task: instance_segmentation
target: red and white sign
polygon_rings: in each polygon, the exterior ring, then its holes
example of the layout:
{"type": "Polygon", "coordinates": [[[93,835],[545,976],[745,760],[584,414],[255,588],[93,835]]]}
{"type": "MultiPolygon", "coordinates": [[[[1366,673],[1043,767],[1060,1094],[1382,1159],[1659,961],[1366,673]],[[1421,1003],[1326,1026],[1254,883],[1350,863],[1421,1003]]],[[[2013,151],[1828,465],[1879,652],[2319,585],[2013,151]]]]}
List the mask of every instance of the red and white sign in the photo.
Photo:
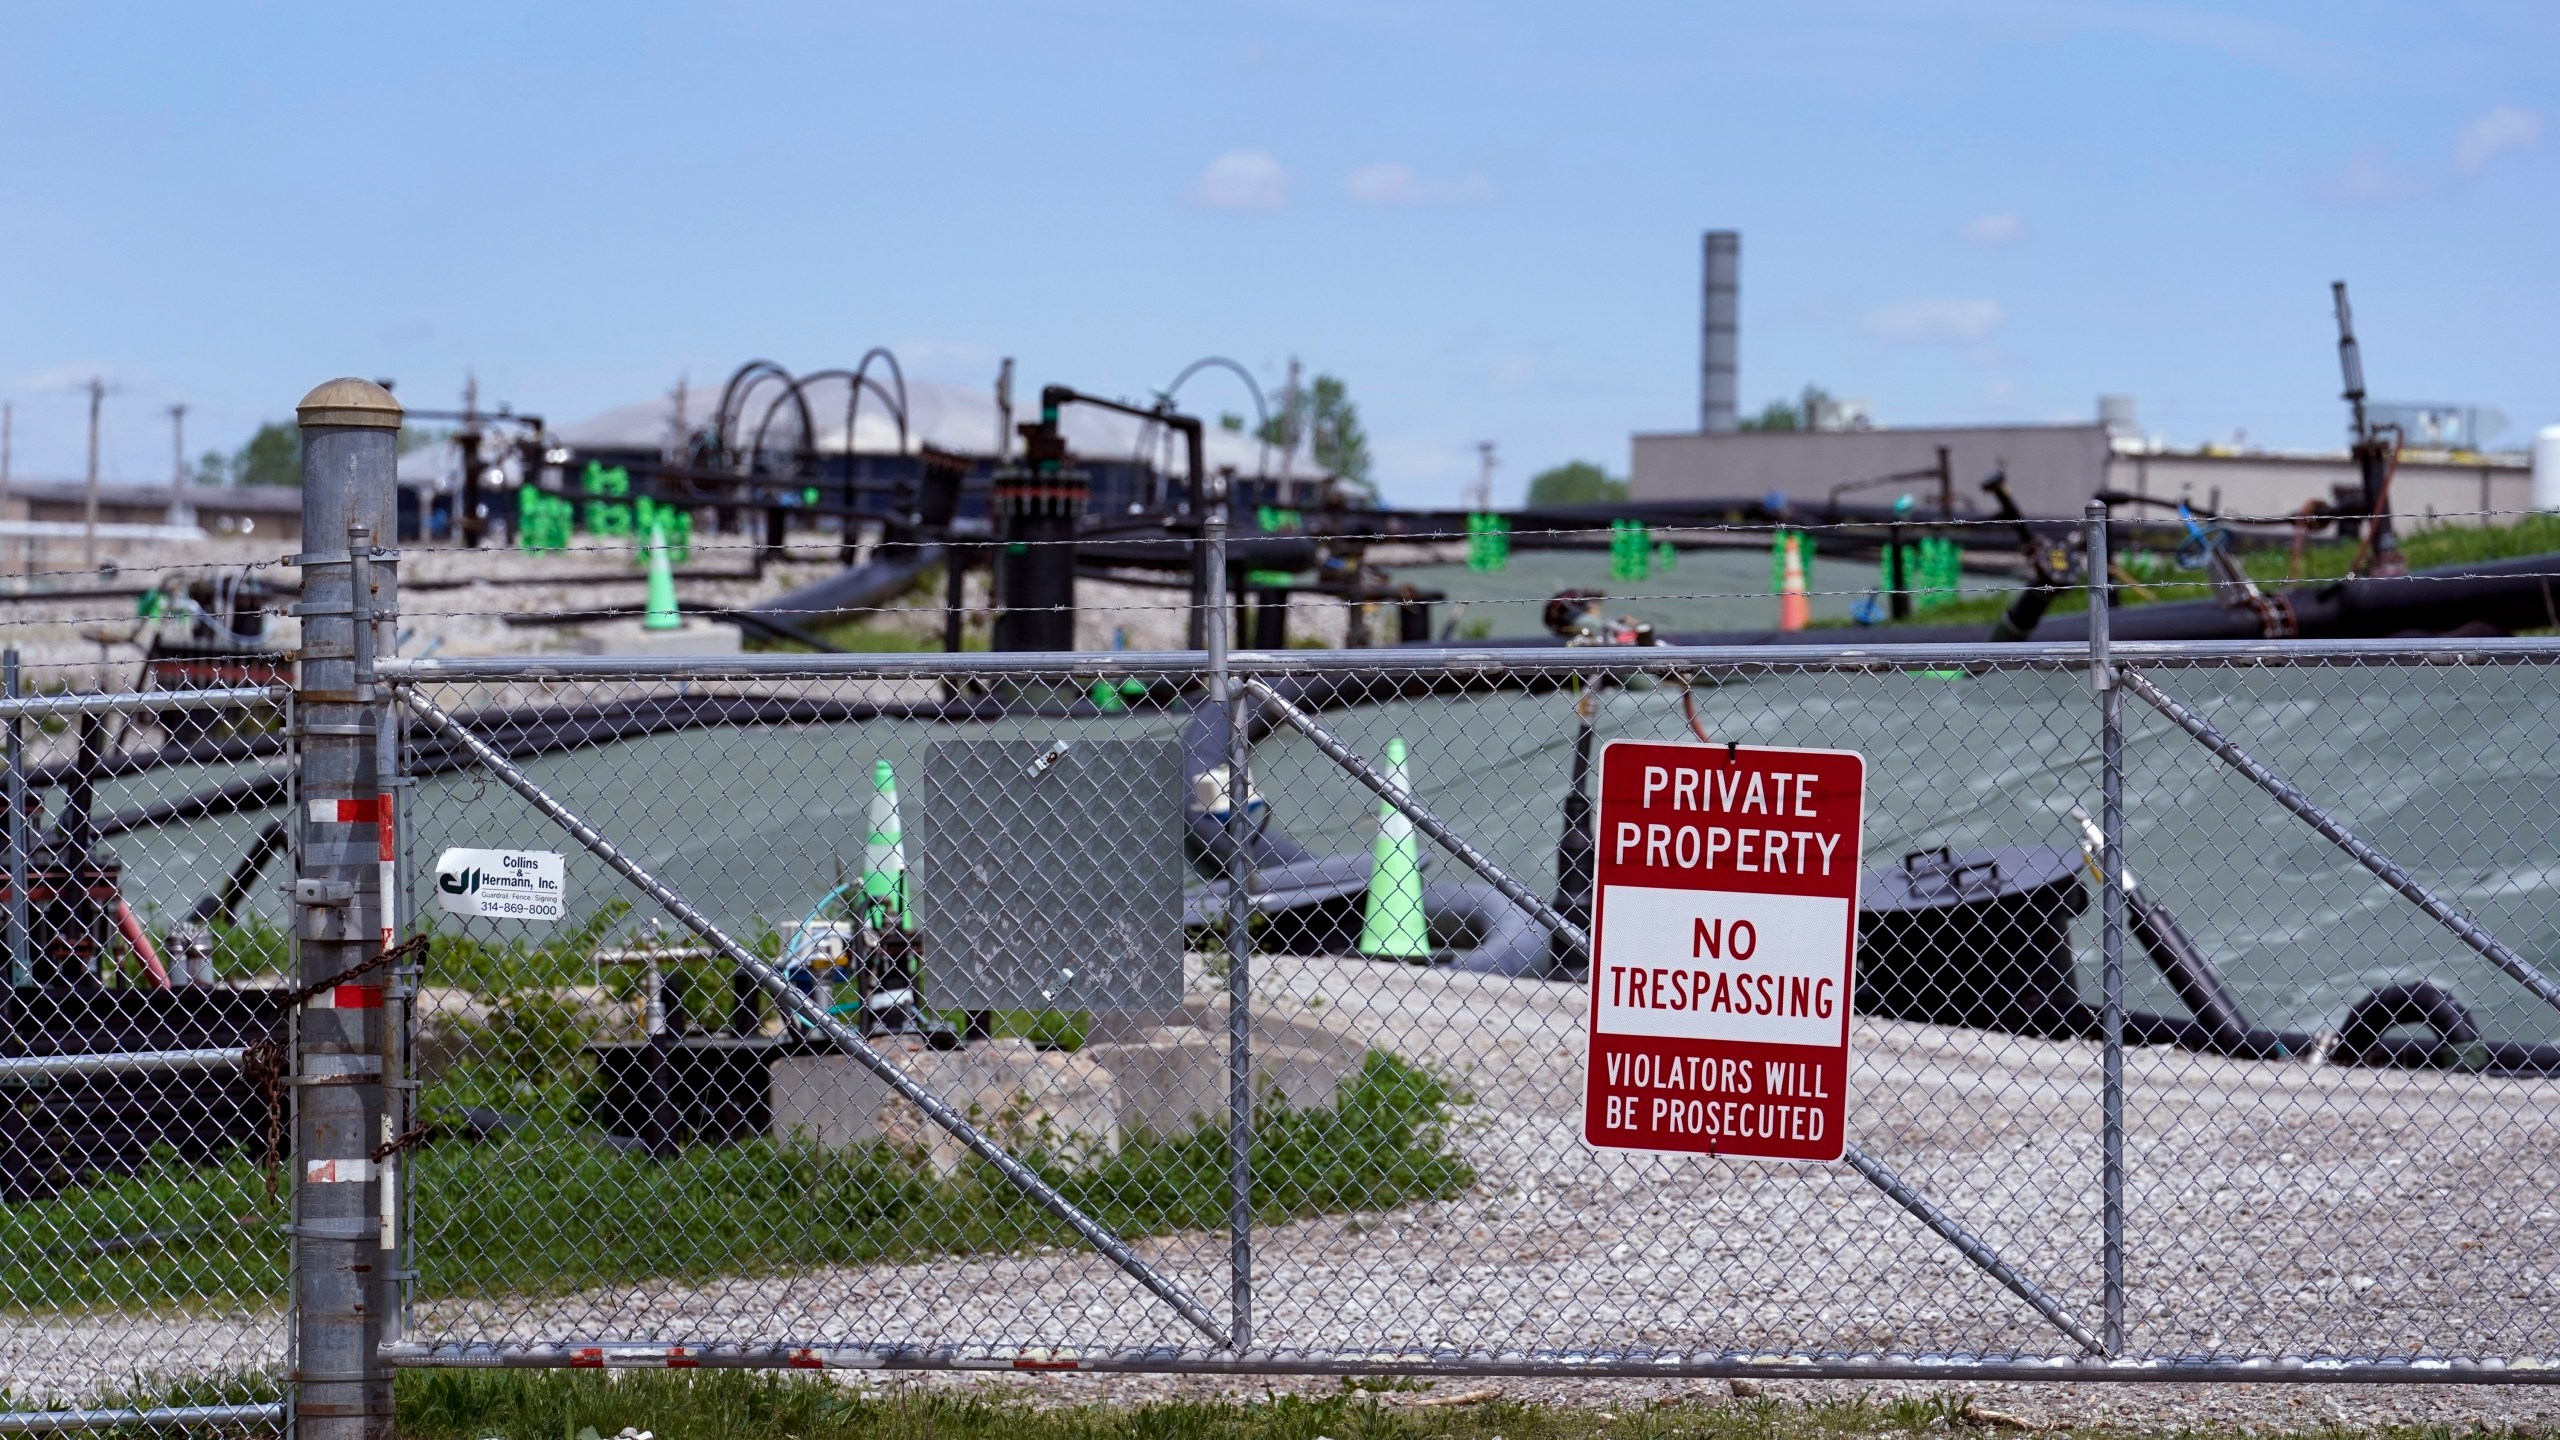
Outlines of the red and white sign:
{"type": "Polygon", "coordinates": [[[1587,1144],[1612,1149],[1833,1162],[1844,1154],[1850,996],[1854,978],[1865,776],[1863,757],[1848,751],[1611,741],[1601,754],[1584,1127],[1587,1144]]]}

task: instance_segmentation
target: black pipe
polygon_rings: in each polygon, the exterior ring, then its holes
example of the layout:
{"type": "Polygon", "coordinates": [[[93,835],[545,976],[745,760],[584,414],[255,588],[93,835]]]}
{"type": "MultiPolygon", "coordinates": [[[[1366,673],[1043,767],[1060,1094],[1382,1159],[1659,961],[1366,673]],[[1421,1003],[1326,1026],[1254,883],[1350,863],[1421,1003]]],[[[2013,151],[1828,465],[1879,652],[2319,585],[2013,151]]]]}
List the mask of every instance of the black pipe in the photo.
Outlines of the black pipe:
{"type": "MultiPolygon", "coordinates": [[[[1578,704],[1569,785],[1564,801],[1556,855],[1557,884],[1553,903],[1558,912],[1589,934],[1592,922],[1596,859],[1590,787],[1595,723],[1591,714],[1578,704]]],[[[1550,932],[1548,950],[1549,971],[1561,977],[1582,973],[1585,957],[1561,932],[1550,932]]]]}
{"type": "Polygon", "coordinates": [[[2406,1064],[2412,1062],[2450,1065],[2461,1058],[2457,1052],[2478,1046],[2481,1039],[2471,1014],[2453,995],[2429,981],[2387,983],[2366,995],[2351,1009],[2340,1027],[2332,1057],[2344,1063],[2406,1064]],[[2435,1034],[2433,1043],[2423,1043],[2413,1052],[2405,1042],[2391,1041],[2386,1032],[2411,1023],[2423,1025],[2435,1034]]]}
{"type": "Polygon", "coordinates": [[[2202,1028],[2203,1045],[2190,1046],[2218,1054],[2256,1058],[2280,1058],[2292,1052],[2279,1035],[2250,1027],[2216,972],[2166,909],[2136,889],[2128,889],[2126,896],[2130,928],[2150,959],[2202,1028]]]}
{"type": "Polygon", "coordinates": [[[283,849],[287,835],[286,822],[277,819],[264,826],[217,892],[202,898],[186,912],[185,919],[192,923],[230,924],[258,876],[274,855],[283,849]]]}
{"type": "Polygon", "coordinates": [[[87,831],[92,839],[102,839],[160,825],[191,822],[213,816],[265,809],[283,802],[289,792],[290,775],[282,771],[268,771],[226,782],[182,796],[96,817],[87,831]]]}
{"type": "Polygon", "coordinates": [[[2029,568],[2029,582],[1995,622],[1989,637],[1991,643],[2014,643],[2031,637],[2052,603],[2059,596],[2066,576],[2055,572],[2064,558],[2049,559],[2048,546],[2027,522],[2008,487],[2005,469],[1997,469],[1982,482],[1982,489],[1993,496],[2002,519],[2009,521],[2029,568]]]}

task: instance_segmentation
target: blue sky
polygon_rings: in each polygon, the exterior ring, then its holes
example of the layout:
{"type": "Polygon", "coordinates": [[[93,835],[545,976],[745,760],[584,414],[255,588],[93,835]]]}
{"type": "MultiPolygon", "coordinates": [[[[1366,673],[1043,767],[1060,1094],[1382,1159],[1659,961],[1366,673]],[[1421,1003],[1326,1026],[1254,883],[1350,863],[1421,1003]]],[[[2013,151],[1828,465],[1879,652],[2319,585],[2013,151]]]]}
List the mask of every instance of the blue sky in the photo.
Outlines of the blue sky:
{"type": "Polygon", "coordinates": [[[1291,353],[1350,382],[1391,498],[1452,499],[1492,439],[1507,497],[1544,465],[1583,456],[1623,469],[1628,433],[1695,423],[1699,231],[1743,230],[1742,390],[1748,407],[1816,380],[1894,422],[2082,418],[2102,391],[2134,394],[2145,426],[2171,439],[2328,446],[2341,434],[2327,282],[2350,279],[2377,393],[2498,407],[2511,445],[2559,417],[2560,6],[2517,4],[2178,6],[2108,3],[1690,5],[1154,4],[69,5],[0,0],[0,397],[15,403],[19,474],[78,473],[87,376],[106,375],[108,475],[165,477],[169,403],[188,403],[190,450],[231,446],[331,374],[394,376],[413,405],[452,405],[469,369],[485,397],[569,420],[764,356],[811,369],[890,344],[914,374],[981,385],[1010,353],[1026,379],[1139,396],[1203,353],[1228,353],[1273,381],[1291,353]]]}

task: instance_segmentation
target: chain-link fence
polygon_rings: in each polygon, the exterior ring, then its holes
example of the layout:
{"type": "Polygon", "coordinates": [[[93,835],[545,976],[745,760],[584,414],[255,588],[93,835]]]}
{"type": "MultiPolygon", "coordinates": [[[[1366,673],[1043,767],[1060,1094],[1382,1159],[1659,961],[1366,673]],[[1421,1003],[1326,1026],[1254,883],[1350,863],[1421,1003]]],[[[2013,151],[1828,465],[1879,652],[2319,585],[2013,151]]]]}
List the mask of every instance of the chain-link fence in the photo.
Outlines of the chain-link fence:
{"type": "Polygon", "coordinates": [[[0,986],[0,1413],[11,1428],[97,1428],[141,1415],[185,1425],[272,1424],[281,1418],[290,1340],[286,1320],[294,1185],[284,1168],[291,941],[283,890],[291,885],[293,738],[288,691],[214,686],[119,693],[74,693],[55,675],[20,676],[14,649],[6,657],[0,729],[8,757],[0,867],[7,984],[0,986]]]}
{"type": "Polygon", "coordinates": [[[2549,1087],[2560,1080],[2560,1019],[2533,959],[2553,949],[2549,641],[2310,646],[2118,646],[2102,705],[2087,646],[1721,651],[1628,648],[1139,655],[432,661],[397,667],[407,725],[406,908],[426,946],[411,1008],[422,1146],[408,1168],[409,1307],[392,1354],[403,1364],[900,1366],[2036,1375],[2527,1376],[2553,1350],[2549,1087]],[[1827,1166],[1601,1152],[1582,1143],[1592,758],[1614,738],[1854,749],[1868,773],[1847,1163],[1827,1166]],[[2109,945],[2102,833],[2113,824],[2130,875],[2109,945]],[[2107,805],[2109,738],[2122,749],[2120,815],[2107,805]]]}
{"type": "MultiPolygon", "coordinates": [[[[2090,644],[1661,647],[1591,630],[1588,646],[1278,650],[1142,653],[374,659],[397,625],[395,572],[357,518],[344,551],[303,554],[301,685],[73,695],[48,679],[11,685],[0,1160],[2,1429],[235,1424],[385,1415],[394,1365],[909,1367],[2026,1377],[2539,1378],[2554,1351],[2549,1087],[2560,1081],[2549,692],[2554,640],[2109,644],[2101,608],[2090,644]],[[1592,980],[1611,742],[1671,742],[1708,765],[1747,746],[1853,751],[1864,759],[1855,985],[1844,1074],[1686,1063],[1670,1045],[1623,1085],[1678,1124],[1747,1135],[1815,1091],[1846,1131],[1837,1165],[1637,1153],[1584,1143],[1595,999],[1628,983],[1669,1008],[1750,1010],[1743,962],[1592,980]]],[[[1803,871],[1810,843],[1704,777],[1691,792],[1699,860],[1803,871]]]]}

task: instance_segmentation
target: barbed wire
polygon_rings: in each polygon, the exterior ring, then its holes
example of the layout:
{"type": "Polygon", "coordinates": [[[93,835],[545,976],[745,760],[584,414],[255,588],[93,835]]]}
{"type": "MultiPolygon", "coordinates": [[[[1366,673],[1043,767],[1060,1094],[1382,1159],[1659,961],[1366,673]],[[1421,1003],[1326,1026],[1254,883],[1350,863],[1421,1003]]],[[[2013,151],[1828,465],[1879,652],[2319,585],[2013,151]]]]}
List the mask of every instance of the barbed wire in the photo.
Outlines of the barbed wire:
{"type": "MultiPolygon", "coordinates": [[[[1781,533],[1854,535],[1873,540],[1880,531],[1987,530],[2014,532],[2021,523],[2040,532],[2078,532],[2086,523],[2082,517],[1945,516],[1915,513],[1909,516],[1835,519],[1666,520],[1626,517],[1655,538],[1718,536],[1767,537],[1781,533]]],[[[1102,530],[1057,539],[1009,538],[988,534],[862,542],[866,549],[882,544],[915,546],[1016,547],[1139,545],[1193,547],[1206,543],[1203,537],[1174,530],[1139,535],[1102,530]]],[[[644,537],[590,539],[533,551],[518,544],[468,548],[442,544],[380,547],[385,555],[416,559],[471,556],[543,558],[576,555],[607,555],[639,562],[648,547],[644,537]]],[[[1464,529],[1394,530],[1252,529],[1239,526],[1230,532],[1229,544],[1285,539],[1370,545],[1468,543],[1482,533],[1464,529]]],[[[820,566],[842,562],[837,556],[806,553],[832,543],[804,530],[778,546],[756,537],[698,536],[668,544],[690,557],[703,552],[771,555],[779,564],[820,566]]],[[[2394,512],[2395,525],[2421,532],[2455,522],[2556,518],[2555,512],[2526,508],[2394,512]]],[[[300,549],[265,560],[146,562],[115,565],[114,574],[294,568],[300,549]]],[[[2327,527],[2343,517],[2294,512],[2198,514],[2194,518],[2206,526],[2327,527]]],[[[1574,526],[1505,526],[1511,541],[1610,540],[1625,533],[1617,523],[1574,526]]],[[[110,572],[102,567],[62,567],[0,579],[95,579],[110,572]]],[[[2111,523],[2173,532],[2183,526],[2165,510],[2159,516],[2111,515],[2111,523]]],[[[0,601],[34,597],[0,591],[0,601]]],[[[1519,512],[1483,512],[1507,520],[1519,512]]]]}
{"type": "MultiPolygon", "coordinates": [[[[1729,601],[1773,603],[1782,597],[1773,590],[1569,591],[1546,595],[1408,597],[1392,594],[1351,595],[1296,587],[1292,603],[1394,605],[1421,603],[1447,607],[1546,606],[1565,596],[1604,604],[1613,609],[1651,604],[1729,601]]],[[[715,622],[902,616],[938,620],[949,613],[943,606],[929,604],[801,607],[683,607],[685,617],[715,622]]],[[[2392,576],[2316,575],[2276,583],[2260,582],[2261,592],[2277,595],[2347,583],[2370,585],[2445,583],[2475,580],[2560,580],[2560,568],[2543,570],[2457,571],[2392,576]]],[[[477,619],[580,622],[603,621],[644,613],[638,607],[445,609],[407,602],[397,615],[404,622],[477,619]]],[[[1884,598],[1899,593],[1920,607],[1991,597],[2017,597],[2034,586],[2008,585],[1909,586],[1896,593],[1879,586],[1796,591],[1808,600],[1884,598]]],[[[154,626],[191,624],[185,615],[144,617],[129,613],[79,616],[0,616],[0,628],[110,626],[131,627],[131,638],[78,637],[78,643],[141,644],[154,626]]],[[[1015,605],[967,604],[960,613],[972,617],[1007,613],[1154,614],[1208,609],[1186,597],[1169,596],[1162,603],[1015,605]]],[[[2182,599],[2209,598],[2222,583],[2200,577],[2119,580],[2105,588],[2082,581],[2041,587],[2058,599],[2110,588],[2118,594],[2170,593],[2182,599]]],[[[1230,606],[1251,603],[1248,591],[1230,594],[1230,606]]]]}

